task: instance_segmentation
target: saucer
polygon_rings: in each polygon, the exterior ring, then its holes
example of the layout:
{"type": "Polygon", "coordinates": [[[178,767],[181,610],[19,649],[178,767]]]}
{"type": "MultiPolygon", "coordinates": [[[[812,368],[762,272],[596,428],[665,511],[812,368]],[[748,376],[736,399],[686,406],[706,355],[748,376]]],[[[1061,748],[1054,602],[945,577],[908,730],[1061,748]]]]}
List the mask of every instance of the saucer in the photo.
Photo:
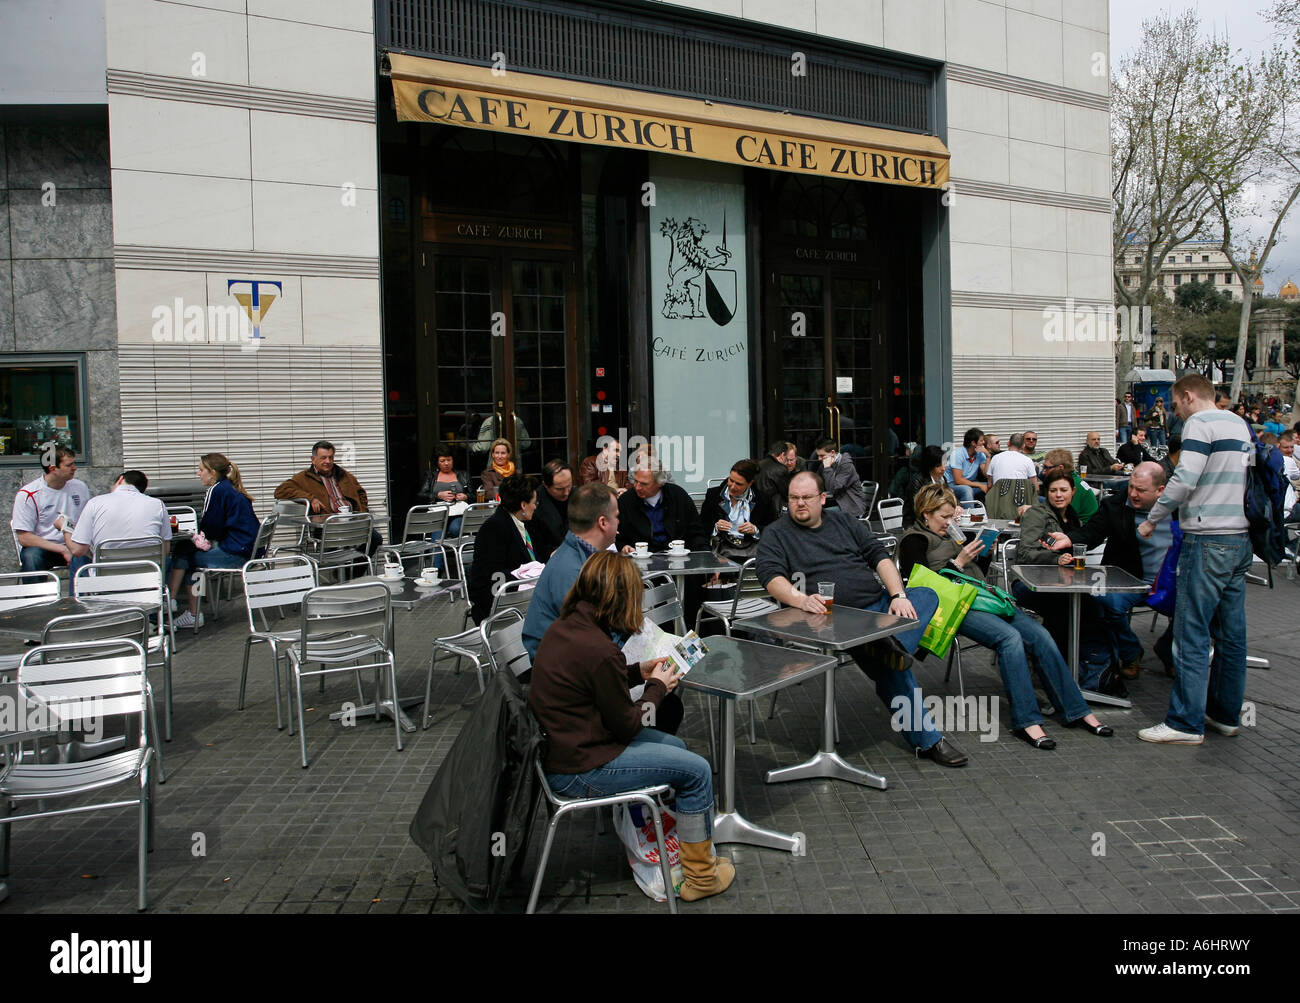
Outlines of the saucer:
{"type": "Polygon", "coordinates": [[[689,550],[684,549],[679,551],[669,550],[665,552],[668,556],[675,557],[684,557],[689,556],[690,552],[689,550]]]}
{"type": "Polygon", "coordinates": [[[441,579],[434,581],[422,577],[415,579],[415,585],[418,587],[430,588],[439,586],[441,583],[441,579]]]}

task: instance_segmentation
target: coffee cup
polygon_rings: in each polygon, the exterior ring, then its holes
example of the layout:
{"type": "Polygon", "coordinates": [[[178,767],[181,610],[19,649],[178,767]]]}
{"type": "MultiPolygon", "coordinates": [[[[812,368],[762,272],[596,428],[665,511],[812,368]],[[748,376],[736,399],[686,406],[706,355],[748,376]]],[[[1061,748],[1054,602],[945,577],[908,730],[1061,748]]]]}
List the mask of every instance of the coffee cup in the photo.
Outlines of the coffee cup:
{"type": "Polygon", "coordinates": [[[437,582],[439,578],[439,570],[435,567],[427,567],[421,569],[420,575],[424,580],[432,582],[437,582]]]}
{"type": "Polygon", "coordinates": [[[401,564],[397,565],[386,565],[383,570],[383,577],[391,579],[398,579],[403,577],[403,570],[401,564]]]}
{"type": "Polygon", "coordinates": [[[682,539],[677,539],[669,541],[670,549],[676,551],[680,551],[685,549],[685,541],[682,539]]]}
{"type": "Polygon", "coordinates": [[[639,541],[635,543],[635,556],[642,557],[648,556],[649,552],[649,546],[648,542],[639,541]]]}

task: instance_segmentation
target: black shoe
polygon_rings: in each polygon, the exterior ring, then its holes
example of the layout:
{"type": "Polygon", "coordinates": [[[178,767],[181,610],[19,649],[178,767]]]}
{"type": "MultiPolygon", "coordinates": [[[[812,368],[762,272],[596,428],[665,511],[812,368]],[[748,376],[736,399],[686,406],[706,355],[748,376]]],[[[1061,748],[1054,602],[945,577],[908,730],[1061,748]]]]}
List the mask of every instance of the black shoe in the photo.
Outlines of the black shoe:
{"type": "Polygon", "coordinates": [[[942,766],[949,767],[962,767],[968,763],[969,757],[950,742],[942,739],[929,748],[916,750],[916,756],[930,759],[942,766]]]}
{"type": "Polygon", "coordinates": [[[1035,739],[1029,736],[1026,729],[1012,728],[1011,732],[1014,736],[1025,742],[1035,748],[1047,751],[1056,749],[1056,742],[1049,737],[1045,737],[1035,739]]]}
{"type": "Polygon", "coordinates": [[[1093,734],[1100,737],[1112,737],[1114,733],[1113,729],[1110,725],[1101,724],[1094,726],[1087,723],[1083,717],[1078,719],[1063,721],[1063,726],[1067,728],[1074,728],[1081,727],[1093,734]]]}
{"type": "Polygon", "coordinates": [[[1103,671],[1100,677],[1096,691],[1102,694],[1128,699],[1129,693],[1123,679],[1113,667],[1103,671]]]}
{"type": "Polygon", "coordinates": [[[1162,664],[1166,674],[1170,678],[1174,678],[1174,664],[1171,635],[1165,634],[1153,646],[1154,652],[1162,664]]]}

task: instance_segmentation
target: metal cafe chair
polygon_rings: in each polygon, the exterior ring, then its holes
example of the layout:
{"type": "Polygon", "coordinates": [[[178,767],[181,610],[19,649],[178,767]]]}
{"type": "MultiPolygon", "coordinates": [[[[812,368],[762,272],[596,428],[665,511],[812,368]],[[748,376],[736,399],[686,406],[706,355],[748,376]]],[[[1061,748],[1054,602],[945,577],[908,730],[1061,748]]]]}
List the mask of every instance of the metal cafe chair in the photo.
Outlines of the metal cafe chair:
{"type": "Polygon", "coordinates": [[[165,575],[168,564],[168,555],[165,542],[161,537],[141,537],[126,539],[110,539],[102,541],[95,546],[92,556],[93,563],[104,564],[144,561],[155,563],[163,572],[163,599],[162,606],[172,647],[177,646],[171,610],[171,598],[165,575]]]}
{"type": "Polygon", "coordinates": [[[435,537],[441,538],[445,533],[449,518],[449,507],[444,504],[431,505],[417,505],[409,508],[405,521],[401,543],[387,547],[388,552],[394,553],[405,569],[407,561],[426,562],[434,556],[444,553],[444,549],[435,537]]]}
{"type": "Polygon", "coordinates": [[[873,480],[864,480],[860,482],[863,490],[865,499],[864,508],[864,518],[868,518],[880,489],[879,483],[873,480]]]}
{"type": "Polygon", "coordinates": [[[316,561],[318,572],[337,571],[342,575],[345,570],[349,578],[358,564],[364,566],[366,574],[373,574],[373,565],[366,553],[369,546],[374,518],[368,513],[333,514],[322,523],[320,539],[314,553],[308,554],[316,561]]]}
{"type": "MultiPolygon", "coordinates": [[[[480,693],[485,692],[484,663],[490,664],[490,659],[479,627],[469,627],[471,613],[467,602],[464,622],[466,626],[457,634],[435,639],[432,644],[431,657],[427,673],[422,728],[427,730],[430,725],[430,717],[433,676],[437,661],[445,657],[454,658],[458,672],[461,659],[468,658],[474,664],[480,693]]],[[[493,601],[484,623],[506,610],[516,610],[521,617],[525,615],[534,592],[535,581],[503,581],[493,587],[493,601]]]]}
{"type": "Polygon", "coordinates": [[[496,672],[508,671],[517,677],[531,670],[532,664],[531,658],[523,642],[522,634],[524,615],[516,608],[512,607],[484,620],[479,627],[483,647],[487,654],[492,670],[496,672]]]}
{"type": "MultiPolygon", "coordinates": [[[[235,580],[240,578],[242,569],[238,568],[204,568],[201,572],[205,580],[201,592],[206,594],[209,600],[211,614],[214,620],[219,620],[219,603],[223,586],[228,590],[228,598],[233,598],[233,585],[235,580]]],[[[251,559],[255,560],[265,556],[268,551],[279,521],[279,513],[273,513],[261,521],[251,552],[251,559]]],[[[195,628],[197,632],[197,618],[195,628]]]]}
{"type": "MultiPolygon", "coordinates": [[[[534,914],[556,830],[562,818],[577,811],[590,809],[597,810],[619,804],[640,804],[649,812],[654,822],[657,844],[661,848],[666,847],[663,828],[660,802],[672,788],[665,784],[609,795],[586,798],[578,798],[556,795],[550,787],[539,754],[533,764],[539,779],[540,793],[545,799],[549,818],[546,833],[530,895],[526,913],[534,914]]],[[[668,907],[671,914],[678,913],[668,852],[661,852],[659,856],[668,907]]]]}
{"type": "Polygon", "coordinates": [[[248,669],[252,645],[261,643],[268,645],[271,654],[278,730],[284,728],[280,687],[280,661],[287,656],[287,647],[300,638],[300,626],[296,621],[292,629],[272,630],[267,620],[267,609],[276,609],[283,620],[285,607],[300,607],[304,597],[318,586],[315,564],[308,556],[287,554],[248,561],[241,570],[245,603],[248,616],[249,633],[245,640],[238,703],[238,710],[244,710],[248,669]],[[260,615],[261,626],[256,622],[260,615]]]}
{"type": "MultiPolygon", "coordinates": [[[[302,680],[307,677],[349,672],[355,674],[359,686],[361,670],[375,670],[375,718],[379,720],[382,701],[391,699],[395,710],[399,706],[392,649],[391,591],[381,582],[355,582],[313,589],[302,597],[299,637],[286,648],[294,686],[291,695],[296,698],[298,730],[303,769],[308,767],[305,734],[305,706],[302,693],[302,680]],[[317,669],[306,669],[311,664],[320,665],[317,669]]],[[[398,752],[403,749],[401,714],[393,713],[398,752]]]]}
{"type": "Polygon", "coordinates": [[[173,692],[172,685],[172,643],[161,612],[165,607],[161,568],[150,560],[107,563],[90,563],[79,568],[74,580],[77,598],[83,600],[115,600],[159,609],[157,630],[149,633],[146,651],[147,658],[156,659],[150,664],[162,666],[164,671],[165,741],[172,741],[173,692]]]}
{"type": "MultiPolygon", "coordinates": [[[[50,603],[59,600],[61,592],[61,581],[52,571],[0,574],[0,611],[50,603]]],[[[16,669],[21,659],[21,654],[0,656],[0,674],[16,669]]]]}
{"type": "Polygon", "coordinates": [[[10,829],[13,823],[99,810],[138,806],[138,910],[147,909],[147,854],[153,843],[153,789],[152,760],[155,751],[147,736],[148,690],[144,650],[133,641],[126,638],[108,641],[36,647],[25,653],[18,670],[18,681],[30,696],[47,706],[61,724],[84,725],[93,717],[95,725],[106,716],[139,716],[138,747],[78,764],[17,761],[0,771],[0,797],[17,807],[31,804],[32,810],[4,815],[0,821],[0,873],[8,873],[10,860],[10,829]],[[82,796],[127,783],[135,785],[134,795],[86,804],[82,796]],[[67,807],[52,807],[52,803],[75,798],[79,801],[67,807]]]}
{"type": "Polygon", "coordinates": [[[447,539],[448,546],[455,552],[457,565],[456,577],[467,581],[466,566],[464,555],[467,548],[471,548],[478,530],[496,510],[497,502],[471,504],[463,514],[458,536],[447,539]]]}
{"type": "MultiPolygon", "coordinates": [[[[147,648],[150,626],[143,610],[127,608],[56,617],[46,625],[40,642],[42,646],[84,644],[88,642],[125,638],[134,641],[143,650],[147,648]]],[[[79,761],[123,746],[126,739],[123,735],[93,743],[75,740],[60,744],[60,761],[79,761]]],[[[146,676],[146,682],[151,742],[157,758],[158,784],[165,783],[162,748],[153,689],[146,676]]]]}
{"type": "Polygon", "coordinates": [[[881,498],[876,505],[877,518],[880,522],[882,534],[902,529],[903,524],[903,513],[904,503],[902,499],[886,498],[881,498]]]}
{"type": "Polygon", "coordinates": [[[310,520],[310,503],[308,499],[281,499],[274,502],[274,513],[282,518],[279,525],[290,530],[292,542],[282,543],[271,550],[272,555],[280,549],[303,549],[306,545],[310,520]]]}
{"type": "Polygon", "coordinates": [[[196,511],[192,506],[176,505],[167,505],[166,510],[169,517],[174,517],[178,520],[175,529],[180,532],[198,533],[198,516],[196,511]]]}

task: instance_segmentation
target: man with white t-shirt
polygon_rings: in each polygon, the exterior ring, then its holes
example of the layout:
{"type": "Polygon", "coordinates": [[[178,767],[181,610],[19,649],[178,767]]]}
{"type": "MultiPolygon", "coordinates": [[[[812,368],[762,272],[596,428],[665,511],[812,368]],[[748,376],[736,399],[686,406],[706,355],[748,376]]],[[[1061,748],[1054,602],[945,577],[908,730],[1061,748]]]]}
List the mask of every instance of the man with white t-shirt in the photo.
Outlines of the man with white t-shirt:
{"type": "Polygon", "coordinates": [[[137,470],[126,470],[117,478],[108,494],[96,496],[85,507],[69,542],[70,549],[76,558],[92,555],[95,548],[106,541],[137,541],[157,536],[164,541],[164,553],[169,552],[172,535],[169,516],[164,503],[159,499],[144,494],[148,483],[146,475],[137,470]]]}
{"type": "Polygon", "coordinates": [[[1291,522],[1300,521],[1300,505],[1297,505],[1297,494],[1300,490],[1300,465],[1295,456],[1296,432],[1287,429],[1279,437],[1279,449],[1283,456],[1284,464],[1284,475],[1290,483],[1285,499],[1286,521],[1291,522]]]}
{"type": "Polygon", "coordinates": [[[1038,490],[1037,471],[1033,462],[1024,452],[1025,438],[1024,433],[1015,433],[1010,436],[1006,449],[999,452],[989,461],[987,475],[991,484],[1003,479],[1026,479],[1033,482],[1034,492],[1038,490]]]}
{"type": "Polygon", "coordinates": [[[65,446],[55,446],[52,466],[45,466],[45,475],[21,487],[14,498],[12,521],[18,545],[22,571],[42,571],[58,566],[71,565],[74,556],[68,545],[66,535],[77,521],[92,493],[86,483],[76,478],[75,451],[65,446]]]}

